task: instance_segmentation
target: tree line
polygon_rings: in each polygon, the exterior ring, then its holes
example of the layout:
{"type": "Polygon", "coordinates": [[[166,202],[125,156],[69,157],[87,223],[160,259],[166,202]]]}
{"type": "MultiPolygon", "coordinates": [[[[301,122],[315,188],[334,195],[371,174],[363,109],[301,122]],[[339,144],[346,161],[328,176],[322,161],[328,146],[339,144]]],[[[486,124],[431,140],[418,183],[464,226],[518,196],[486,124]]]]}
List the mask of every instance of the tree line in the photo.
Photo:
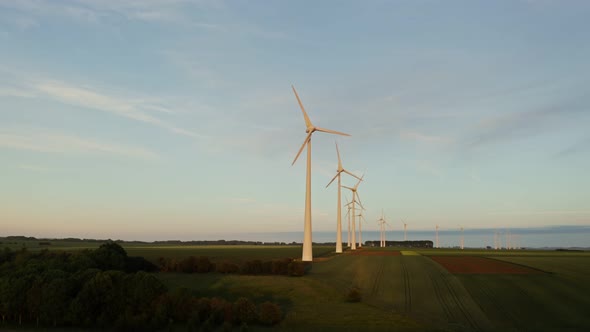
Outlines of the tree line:
{"type": "Polygon", "coordinates": [[[159,257],[158,262],[158,266],[161,272],[199,273],[204,273],[215,272],[227,274],[267,275],[303,276],[312,266],[300,261],[296,261],[290,258],[279,259],[275,259],[267,261],[257,260],[248,260],[240,264],[229,261],[224,261],[217,263],[211,262],[209,258],[205,256],[196,257],[190,256],[184,259],[159,257]]]}
{"type": "Polygon", "coordinates": [[[184,288],[170,293],[163,283],[151,272],[159,270],[157,266],[141,257],[129,257],[123,248],[114,242],[107,242],[97,249],[74,252],[41,251],[31,252],[24,249],[14,251],[6,248],[0,252],[0,317],[3,325],[15,325],[91,327],[122,330],[156,330],[172,325],[184,324],[191,329],[195,329],[223,324],[227,327],[243,324],[261,324],[270,325],[278,323],[282,318],[281,307],[274,303],[268,302],[257,304],[244,297],[233,302],[218,298],[197,297],[184,288]]]}

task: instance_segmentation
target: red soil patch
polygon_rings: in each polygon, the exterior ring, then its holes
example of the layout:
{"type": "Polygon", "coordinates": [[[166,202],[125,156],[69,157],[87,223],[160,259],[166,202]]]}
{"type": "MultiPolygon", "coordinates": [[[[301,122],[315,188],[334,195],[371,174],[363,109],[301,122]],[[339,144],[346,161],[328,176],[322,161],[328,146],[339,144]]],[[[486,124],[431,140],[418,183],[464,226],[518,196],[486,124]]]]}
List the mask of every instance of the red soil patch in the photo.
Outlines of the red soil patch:
{"type": "Polygon", "coordinates": [[[539,274],[544,272],[527,267],[489,258],[469,256],[430,256],[431,259],[438,263],[450,272],[454,274],[539,274]]]}
{"type": "Polygon", "coordinates": [[[383,251],[363,250],[356,250],[354,251],[349,251],[350,256],[351,255],[366,256],[398,256],[402,254],[398,251],[383,251]]]}
{"type": "Polygon", "coordinates": [[[330,257],[314,257],[313,260],[313,262],[323,262],[328,260],[332,258],[330,257]]]}

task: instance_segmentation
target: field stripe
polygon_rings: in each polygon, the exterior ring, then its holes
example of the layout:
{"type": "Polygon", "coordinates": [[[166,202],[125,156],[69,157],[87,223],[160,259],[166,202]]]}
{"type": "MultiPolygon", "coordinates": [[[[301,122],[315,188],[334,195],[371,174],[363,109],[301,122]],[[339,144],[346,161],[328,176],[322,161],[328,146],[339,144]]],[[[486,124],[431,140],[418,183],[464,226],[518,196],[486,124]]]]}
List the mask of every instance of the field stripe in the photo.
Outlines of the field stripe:
{"type": "Polygon", "coordinates": [[[451,275],[448,275],[439,271],[438,273],[432,272],[429,274],[433,284],[438,300],[450,323],[460,323],[467,322],[472,330],[482,330],[479,325],[458,295],[450,281],[451,275]],[[445,296],[446,293],[450,296],[445,296]]]}
{"type": "Polygon", "coordinates": [[[402,257],[401,262],[401,267],[402,275],[404,286],[404,290],[405,300],[404,305],[406,313],[407,312],[411,312],[412,308],[411,293],[411,289],[410,278],[409,274],[405,261],[406,258],[402,257]]]}
{"type": "Polygon", "coordinates": [[[385,260],[381,258],[381,261],[373,282],[373,284],[371,294],[372,295],[374,296],[378,294],[384,271],[385,265],[385,260]]]}

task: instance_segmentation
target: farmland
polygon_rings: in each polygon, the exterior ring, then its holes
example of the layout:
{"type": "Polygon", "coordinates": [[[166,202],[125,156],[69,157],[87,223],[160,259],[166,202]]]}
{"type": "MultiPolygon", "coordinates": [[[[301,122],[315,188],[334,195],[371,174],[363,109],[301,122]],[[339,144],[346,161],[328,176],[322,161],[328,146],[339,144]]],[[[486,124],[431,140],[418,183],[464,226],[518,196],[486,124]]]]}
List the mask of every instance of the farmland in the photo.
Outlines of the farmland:
{"type": "Polygon", "coordinates": [[[442,254],[436,250],[412,251],[389,249],[365,248],[316,262],[308,275],[302,278],[284,278],[241,276],[190,276],[177,274],[165,276],[165,281],[170,287],[183,286],[208,294],[219,292],[231,297],[249,294],[254,297],[275,299],[284,304],[287,314],[281,326],[285,330],[320,328],[346,329],[354,326],[375,330],[387,330],[393,327],[397,330],[528,331],[584,330],[590,328],[590,321],[585,312],[590,306],[590,289],[587,283],[589,279],[590,255],[586,252],[558,252],[538,251],[534,252],[446,251],[442,254]],[[472,265],[471,270],[456,274],[436,262],[436,258],[465,258],[464,265],[472,265]],[[346,303],[345,294],[355,286],[362,292],[362,303],[346,303]]]}
{"type": "MultiPolygon", "coordinates": [[[[276,328],[286,331],[315,330],[389,330],[412,331],[432,330],[465,331],[534,331],[590,330],[590,320],[586,313],[590,305],[590,252],[457,250],[441,249],[365,248],[335,256],[332,246],[314,246],[314,255],[318,258],[309,272],[304,277],[300,277],[207,273],[154,273],[171,290],[185,288],[197,296],[210,297],[218,296],[233,301],[240,297],[248,297],[259,303],[269,300],[282,306],[285,318],[276,328]],[[349,302],[347,296],[352,289],[360,291],[360,302],[349,302]]],[[[153,261],[161,257],[181,259],[190,256],[208,256],[213,262],[230,261],[238,263],[253,259],[266,260],[301,256],[300,246],[203,246],[123,244],[130,256],[143,256],[153,261]]],[[[71,245],[60,243],[50,247],[59,250],[77,250],[93,247],[93,243],[71,245]]],[[[30,244],[32,250],[40,249],[30,244]]]]}

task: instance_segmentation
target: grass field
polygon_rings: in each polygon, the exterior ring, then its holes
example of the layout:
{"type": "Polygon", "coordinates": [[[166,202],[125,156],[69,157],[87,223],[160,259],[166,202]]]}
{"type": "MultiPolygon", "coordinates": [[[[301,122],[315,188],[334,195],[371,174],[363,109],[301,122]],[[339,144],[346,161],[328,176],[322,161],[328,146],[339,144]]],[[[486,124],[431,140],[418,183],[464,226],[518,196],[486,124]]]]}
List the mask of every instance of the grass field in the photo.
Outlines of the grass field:
{"type": "Polygon", "coordinates": [[[414,251],[423,255],[401,255],[383,254],[393,249],[363,248],[364,254],[343,254],[321,262],[316,262],[308,275],[302,278],[236,276],[198,277],[179,275],[166,276],[165,281],[170,287],[184,286],[209,295],[219,293],[232,297],[247,295],[262,299],[271,298],[283,304],[289,313],[280,327],[285,330],[326,329],[340,330],[355,327],[365,330],[417,330],[466,331],[578,331],[590,330],[590,318],[586,315],[590,304],[590,288],[588,284],[590,269],[590,255],[576,252],[525,252],[507,252],[491,255],[489,251],[472,251],[469,256],[465,252],[445,251],[448,256],[459,256],[493,257],[474,261],[504,266],[503,262],[516,263],[515,268],[527,266],[538,272],[531,274],[512,274],[508,271],[491,274],[464,273],[455,275],[426,255],[439,254],[436,250],[414,251]],[[345,295],[351,287],[358,287],[362,294],[362,303],[345,303],[345,295]]]}
{"type": "MultiPolygon", "coordinates": [[[[590,252],[462,250],[439,249],[365,248],[339,255],[332,254],[335,248],[314,246],[314,255],[324,257],[313,264],[310,273],[303,277],[225,275],[215,273],[201,274],[157,273],[158,277],[171,289],[186,287],[201,296],[219,296],[232,300],[244,295],[256,300],[269,299],[281,304],[286,315],[278,329],[286,331],[314,330],[337,331],[424,331],[590,331],[590,317],[586,314],[590,307],[590,252]],[[479,269],[472,266],[460,273],[437,262],[444,261],[480,265],[479,269]],[[360,290],[363,299],[358,304],[345,301],[349,290],[356,287],[360,290]],[[516,274],[511,272],[531,269],[536,273],[516,274]]],[[[143,256],[152,260],[162,257],[208,256],[215,260],[243,261],[248,259],[297,258],[302,254],[300,246],[160,246],[130,245],[124,247],[131,256],[143,256]]],[[[56,244],[53,249],[79,249],[83,247],[78,244],[73,247],[56,244]]]]}

